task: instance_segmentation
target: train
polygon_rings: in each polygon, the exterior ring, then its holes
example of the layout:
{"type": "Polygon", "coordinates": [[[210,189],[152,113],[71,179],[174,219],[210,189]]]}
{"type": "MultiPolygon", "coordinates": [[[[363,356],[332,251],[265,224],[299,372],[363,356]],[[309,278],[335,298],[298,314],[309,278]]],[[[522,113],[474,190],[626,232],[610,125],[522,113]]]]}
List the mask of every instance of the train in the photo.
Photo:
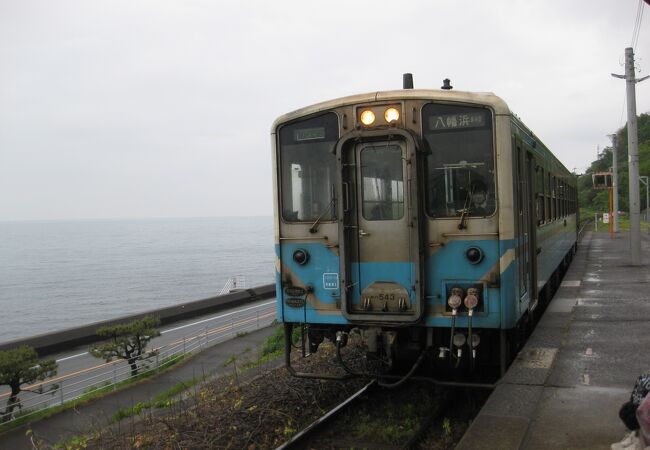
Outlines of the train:
{"type": "Polygon", "coordinates": [[[322,102],[280,116],[271,127],[272,146],[277,318],[284,325],[286,366],[297,377],[340,379],[338,374],[301,372],[292,367],[291,349],[302,348],[303,357],[316,352],[325,340],[333,342],[346,375],[408,377],[415,373],[439,380],[476,380],[476,373],[503,375],[545,304],[549,301],[577,248],[578,218],[576,178],[496,94],[454,90],[447,79],[440,89],[413,89],[412,77],[405,73],[403,89],[354,95],[322,102]],[[384,373],[352,370],[343,353],[352,333],[361,340],[366,355],[380,361],[384,373]]]}

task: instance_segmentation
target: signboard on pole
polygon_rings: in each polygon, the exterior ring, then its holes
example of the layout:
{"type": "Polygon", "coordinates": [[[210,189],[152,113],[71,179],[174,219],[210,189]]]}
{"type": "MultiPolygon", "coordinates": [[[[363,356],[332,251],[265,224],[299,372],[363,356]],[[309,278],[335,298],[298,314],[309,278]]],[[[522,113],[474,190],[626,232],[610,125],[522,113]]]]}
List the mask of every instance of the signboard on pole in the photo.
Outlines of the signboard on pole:
{"type": "Polygon", "coordinates": [[[604,213],[603,216],[603,223],[608,224],[610,221],[610,217],[609,213],[604,213]]]}

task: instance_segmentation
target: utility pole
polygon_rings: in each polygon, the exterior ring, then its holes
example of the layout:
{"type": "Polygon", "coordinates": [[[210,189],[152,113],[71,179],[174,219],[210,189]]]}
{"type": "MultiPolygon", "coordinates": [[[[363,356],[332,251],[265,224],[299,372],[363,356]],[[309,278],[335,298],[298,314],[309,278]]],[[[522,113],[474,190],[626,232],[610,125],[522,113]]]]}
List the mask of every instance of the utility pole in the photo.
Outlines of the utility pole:
{"type": "Polygon", "coordinates": [[[613,232],[618,233],[619,229],[619,225],[618,212],[619,208],[618,189],[618,173],[617,150],[617,143],[618,139],[616,134],[610,135],[612,142],[612,178],[613,200],[613,232]]]}
{"type": "Polygon", "coordinates": [[[633,48],[629,47],[625,49],[625,75],[612,74],[612,76],[626,80],[627,108],[627,113],[628,117],[627,124],[628,139],[629,183],[630,229],[631,265],[640,265],[640,205],[639,182],[639,166],[636,105],[635,84],[648,78],[648,76],[638,79],[635,78],[634,58],[633,48]]]}

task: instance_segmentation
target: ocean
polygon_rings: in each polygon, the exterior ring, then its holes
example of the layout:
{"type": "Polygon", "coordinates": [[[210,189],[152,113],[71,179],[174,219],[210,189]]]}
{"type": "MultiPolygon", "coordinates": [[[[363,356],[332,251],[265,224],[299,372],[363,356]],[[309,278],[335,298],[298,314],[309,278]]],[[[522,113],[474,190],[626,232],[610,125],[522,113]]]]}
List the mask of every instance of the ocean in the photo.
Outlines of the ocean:
{"type": "Polygon", "coordinates": [[[235,217],[228,218],[109,220],[0,222],[0,342],[31,336],[217,295],[229,278],[238,275],[245,276],[247,288],[274,282],[274,255],[273,222],[271,217],[235,217]]]}

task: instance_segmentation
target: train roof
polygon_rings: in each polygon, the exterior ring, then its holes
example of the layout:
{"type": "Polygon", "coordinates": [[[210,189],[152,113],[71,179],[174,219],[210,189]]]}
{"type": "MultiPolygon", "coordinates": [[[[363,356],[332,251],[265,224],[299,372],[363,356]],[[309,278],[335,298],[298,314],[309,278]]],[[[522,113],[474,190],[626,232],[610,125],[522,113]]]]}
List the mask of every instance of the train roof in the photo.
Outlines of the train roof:
{"type": "Polygon", "coordinates": [[[394,101],[408,99],[450,101],[481,105],[489,105],[497,115],[511,115],[511,111],[505,102],[499,97],[492,93],[480,93],[464,91],[423,89],[401,89],[403,90],[381,91],[347,96],[326,101],[307,106],[280,116],[273,124],[271,132],[274,133],[278,125],[298,118],[339,107],[348,105],[368,103],[376,101],[394,101]]]}

